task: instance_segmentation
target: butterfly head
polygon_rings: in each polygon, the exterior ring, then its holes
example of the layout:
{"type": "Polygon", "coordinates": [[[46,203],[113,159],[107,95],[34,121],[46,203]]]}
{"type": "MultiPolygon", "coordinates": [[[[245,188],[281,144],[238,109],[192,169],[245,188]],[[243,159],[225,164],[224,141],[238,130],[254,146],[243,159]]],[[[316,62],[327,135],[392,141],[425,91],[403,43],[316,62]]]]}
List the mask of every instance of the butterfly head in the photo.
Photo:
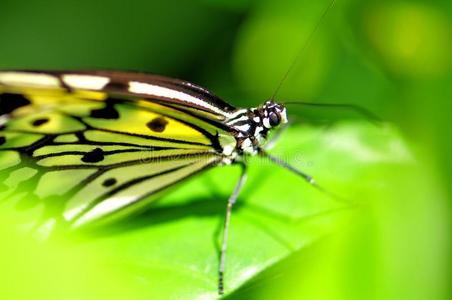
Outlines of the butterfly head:
{"type": "Polygon", "coordinates": [[[287,123],[287,117],[286,108],[281,104],[276,103],[272,101],[266,101],[261,108],[260,117],[262,121],[263,126],[268,130],[275,128],[282,124],[287,123]]]}
{"type": "Polygon", "coordinates": [[[267,101],[262,106],[250,109],[244,109],[237,112],[234,118],[229,120],[228,124],[237,131],[236,135],[237,145],[236,147],[239,153],[245,153],[253,155],[258,153],[258,150],[265,142],[268,132],[282,124],[287,123],[287,117],[286,108],[282,105],[271,101],[267,101]]]}

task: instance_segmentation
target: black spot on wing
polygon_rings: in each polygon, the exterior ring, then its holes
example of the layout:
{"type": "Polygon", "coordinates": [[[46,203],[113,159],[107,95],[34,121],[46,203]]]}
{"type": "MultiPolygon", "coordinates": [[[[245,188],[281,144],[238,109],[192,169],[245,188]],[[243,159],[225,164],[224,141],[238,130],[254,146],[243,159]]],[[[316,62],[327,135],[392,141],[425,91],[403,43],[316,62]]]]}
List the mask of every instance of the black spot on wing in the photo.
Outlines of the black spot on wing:
{"type": "Polygon", "coordinates": [[[155,118],[146,124],[148,128],[155,132],[162,132],[165,130],[166,126],[168,123],[169,122],[162,117],[157,117],[155,118]]]}
{"type": "Polygon", "coordinates": [[[95,148],[95,149],[89,152],[85,153],[81,159],[83,162],[88,163],[94,163],[102,161],[104,158],[104,154],[102,149],[100,148],[95,148]]]}
{"type": "Polygon", "coordinates": [[[6,138],[2,136],[0,136],[0,145],[2,145],[6,142],[6,138]]]}
{"type": "Polygon", "coordinates": [[[101,184],[105,187],[109,187],[115,185],[117,182],[118,181],[114,178],[109,178],[107,179],[101,184]]]}
{"type": "Polygon", "coordinates": [[[115,109],[114,105],[110,103],[106,103],[106,106],[103,108],[99,109],[91,110],[90,115],[90,117],[94,118],[107,119],[117,119],[119,118],[119,114],[117,110],[115,109]]]}
{"type": "Polygon", "coordinates": [[[17,94],[5,93],[4,94],[0,94],[0,115],[8,114],[19,108],[30,104],[31,102],[21,94],[17,94]]]}
{"type": "Polygon", "coordinates": [[[50,120],[47,118],[38,118],[40,119],[33,120],[31,124],[32,124],[33,127],[38,127],[48,122],[50,120]]]}

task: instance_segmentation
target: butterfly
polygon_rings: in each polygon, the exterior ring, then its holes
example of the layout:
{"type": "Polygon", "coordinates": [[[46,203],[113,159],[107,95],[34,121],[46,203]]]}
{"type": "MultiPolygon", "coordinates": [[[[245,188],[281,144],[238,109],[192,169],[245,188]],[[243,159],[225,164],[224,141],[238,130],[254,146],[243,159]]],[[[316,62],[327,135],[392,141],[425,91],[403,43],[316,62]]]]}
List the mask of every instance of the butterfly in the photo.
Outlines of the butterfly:
{"type": "Polygon", "coordinates": [[[242,166],[242,173],[227,204],[219,270],[219,292],[223,293],[223,278],[229,226],[232,208],[246,179],[246,157],[256,155],[264,156],[296,173],[316,187],[315,181],[309,176],[287,165],[281,160],[268,154],[264,147],[269,133],[287,123],[287,112],[284,105],[269,101],[255,108],[237,108],[225,102],[205,89],[185,81],[149,74],[104,71],[76,72],[50,71],[2,71],[0,75],[0,174],[4,187],[1,197],[5,199],[14,195],[15,199],[26,203],[41,202],[47,204],[43,218],[58,215],[67,226],[74,228],[108,223],[143,209],[161,196],[162,192],[203,171],[216,166],[236,164],[242,166]]]}

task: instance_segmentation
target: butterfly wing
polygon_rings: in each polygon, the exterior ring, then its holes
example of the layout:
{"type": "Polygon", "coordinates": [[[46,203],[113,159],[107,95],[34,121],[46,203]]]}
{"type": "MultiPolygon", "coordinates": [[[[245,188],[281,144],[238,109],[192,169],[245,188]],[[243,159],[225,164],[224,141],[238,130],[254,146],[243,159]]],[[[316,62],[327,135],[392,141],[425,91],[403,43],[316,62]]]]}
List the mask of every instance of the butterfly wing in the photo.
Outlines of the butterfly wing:
{"type": "Polygon", "coordinates": [[[2,129],[0,136],[0,173],[4,190],[0,195],[3,199],[14,198],[20,206],[30,206],[44,204],[46,214],[55,215],[55,209],[67,221],[77,226],[126,214],[144,207],[169,187],[209,167],[220,164],[225,156],[225,148],[235,148],[235,140],[230,129],[222,121],[234,112],[234,108],[201,88],[184,82],[158,76],[128,73],[88,72],[73,73],[53,72],[0,72],[0,122],[2,129]]]}

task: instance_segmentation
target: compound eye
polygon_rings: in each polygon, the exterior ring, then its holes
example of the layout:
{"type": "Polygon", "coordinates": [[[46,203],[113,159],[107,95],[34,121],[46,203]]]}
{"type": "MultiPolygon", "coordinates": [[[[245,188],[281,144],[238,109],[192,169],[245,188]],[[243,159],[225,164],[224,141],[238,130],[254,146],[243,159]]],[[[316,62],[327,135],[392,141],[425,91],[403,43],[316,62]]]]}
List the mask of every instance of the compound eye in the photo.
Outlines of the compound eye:
{"type": "Polygon", "coordinates": [[[271,112],[269,115],[269,124],[273,127],[274,127],[280,124],[281,119],[280,118],[279,114],[275,113],[276,112],[271,112]]]}

